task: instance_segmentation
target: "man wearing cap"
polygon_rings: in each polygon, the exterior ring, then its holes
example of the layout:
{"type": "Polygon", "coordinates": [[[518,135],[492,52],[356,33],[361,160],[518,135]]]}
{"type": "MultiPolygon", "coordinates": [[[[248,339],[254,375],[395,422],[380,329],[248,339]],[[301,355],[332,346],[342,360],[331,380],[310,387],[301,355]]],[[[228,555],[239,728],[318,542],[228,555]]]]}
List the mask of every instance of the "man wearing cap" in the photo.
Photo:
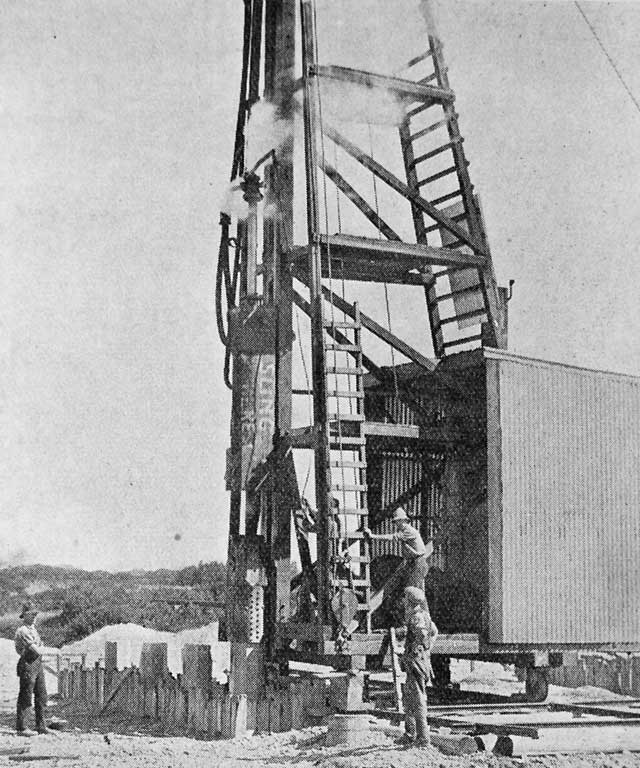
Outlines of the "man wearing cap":
{"type": "Polygon", "coordinates": [[[35,722],[38,733],[48,733],[45,718],[45,710],[47,699],[47,695],[42,657],[42,643],[38,632],[34,625],[37,611],[31,603],[25,603],[20,616],[24,623],[17,629],[14,640],[16,651],[20,657],[17,667],[17,672],[20,682],[20,686],[17,704],[16,730],[19,735],[29,736],[33,735],[33,731],[28,730],[25,726],[25,715],[32,704],[32,700],[35,694],[35,722]]]}
{"type": "Polygon", "coordinates": [[[395,530],[392,534],[373,534],[367,527],[364,532],[366,536],[372,540],[392,540],[400,543],[403,560],[402,571],[398,579],[399,583],[394,579],[395,584],[402,587],[415,587],[424,591],[424,584],[428,569],[427,560],[428,550],[419,531],[409,523],[408,517],[403,507],[398,507],[393,514],[392,520],[395,530]]]}

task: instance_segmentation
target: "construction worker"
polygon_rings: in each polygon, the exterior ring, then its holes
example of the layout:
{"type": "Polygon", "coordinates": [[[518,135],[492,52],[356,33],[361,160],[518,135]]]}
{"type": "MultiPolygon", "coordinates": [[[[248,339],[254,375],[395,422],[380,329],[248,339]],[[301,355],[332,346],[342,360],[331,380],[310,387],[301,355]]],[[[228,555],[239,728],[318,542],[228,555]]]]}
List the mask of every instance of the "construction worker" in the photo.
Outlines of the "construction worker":
{"type": "Polygon", "coordinates": [[[23,624],[16,630],[14,642],[16,651],[20,657],[17,666],[17,673],[20,683],[17,705],[16,730],[19,736],[33,736],[34,732],[25,727],[25,716],[31,705],[35,693],[35,723],[38,734],[49,733],[45,720],[45,711],[47,700],[47,695],[42,657],[42,643],[38,632],[35,626],[37,611],[32,603],[25,603],[20,614],[23,624]]]}
{"type": "Polygon", "coordinates": [[[400,542],[403,562],[401,571],[393,577],[393,588],[412,586],[424,591],[424,584],[428,569],[427,560],[427,548],[419,531],[409,523],[408,517],[403,507],[397,507],[393,514],[392,521],[395,531],[389,534],[373,534],[369,528],[364,529],[365,535],[372,540],[388,540],[400,542]]]}
{"type": "Polygon", "coordinates": [[[399,740],[402,744],[418,746],[429,746],[430,740],[427,719],[427,709],[426,686],[432,675],[430,660],[430,653],[438,634],[437,628],[431,618],[424,592],[416,587],[407,587],[404,591],[403,599],[406,629],[405,644],[402,665],[406,674],[406,680],[403,696],[403,701],[405,712],[405,735],[399,740]]]}

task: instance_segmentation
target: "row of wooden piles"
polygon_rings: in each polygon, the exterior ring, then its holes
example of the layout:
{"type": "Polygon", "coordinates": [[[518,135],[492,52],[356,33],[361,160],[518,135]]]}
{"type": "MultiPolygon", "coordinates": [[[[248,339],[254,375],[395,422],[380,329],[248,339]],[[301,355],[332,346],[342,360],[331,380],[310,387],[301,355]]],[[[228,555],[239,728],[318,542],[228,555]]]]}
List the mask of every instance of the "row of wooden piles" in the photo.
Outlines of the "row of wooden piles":
{"type": "Polygon", "coordinates": [[[328,678],[309,676],[291,676],[278,678],[272,685],[262,688],[256,696],[230,692],[228,686],[213,680],[210,645],[185,645],[182,650],[183,674],[171,675],[167,666],[167,643],[144,643],[139,667],[118,668],[116,643],[106,643],[104,662],[88,668],[80,661],[69,661],[62,665],[59,676],[59,694],[63,699],[81,702],[96,713],[111,713],[156,721],[167,731],[181,731],[207,738],[232,738],[248,732],[271,733],[283,732],[315,724],[334,710],[344,696],[346,676],[328,678]]]}
{"type": "Polygon", "coordinates": [[[633,656],[628,654],[606,655],[584,655],[579,657],[575,665],[553,668],[549,670],[549,682],[555,685],[572,688],[591,686],[604,689],[617,694],[640,696],[640,656],[633,656]]]}

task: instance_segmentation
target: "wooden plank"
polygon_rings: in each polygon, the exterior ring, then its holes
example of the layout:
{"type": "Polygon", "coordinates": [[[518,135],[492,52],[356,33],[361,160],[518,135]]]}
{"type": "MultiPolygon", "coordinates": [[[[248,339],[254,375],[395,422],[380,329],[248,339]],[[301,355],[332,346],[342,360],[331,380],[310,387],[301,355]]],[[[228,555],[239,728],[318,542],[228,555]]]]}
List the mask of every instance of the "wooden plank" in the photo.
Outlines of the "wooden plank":
{"type": "Polygon", "coordinates": [[[550,704],[549,706],[556,711],[570,711],[576,714],[585,714],[634,720],[638,719],[638,710],[634,711],[630,709],[622,708],[626,706],[630,703],[624,700],[620,702],[620,709],[616,706],[606,706],[596,703],[593,704],[567,703],[550,704]]]}
{"type": "Polygon", "coordinates": [[[395,704],[397,709],[400,713],[404,712],[400,674],[401,673],[399,660],[398,649],[396,643],[396,631],[395,627],[389,627],[389,645],[391,657],[395,704]]]}
{"type": "MultiPolygon", "coordinates": [[[[433,265],[456,268],[481,267],[486,266],[486,258],[475,254],[466,253],[450,248],[435,247],[419,243],[409,243],[398,240],[383,240],[339,234],[337,235],[321,235],[320,240],[325,266],[327,253],[337,260],[353,262],[353,272],[364,262],[373,265],[381,272],[393,267],[406,270],[419,269],[433,265]]],[[[292,249],[291,255],[294,261],[304,264],[308,257],[308,247],[298,246],[292,249]]]]}
{"type": "Polygon", "coordinates": [[[324,78],[356,83],[368,88],[379,88],[392,91],[402,96],[410,97],[415,100],[431,101],[437,103],[451,103],[456,98],[452,90],[423,84],[402,78],[387,76],[356,69],[332,65],[316,65],[310,66],[310,73],[324,78]]]}
{"type": "Polygon", "coordinates": [[[115,687],[109,694],[99,711],[103,713],[111,702],[112,702],[124,684],[126,682],[131,678],[133,674],[136,670],[133,666],[126,671],[126,672],[115,687]]]}

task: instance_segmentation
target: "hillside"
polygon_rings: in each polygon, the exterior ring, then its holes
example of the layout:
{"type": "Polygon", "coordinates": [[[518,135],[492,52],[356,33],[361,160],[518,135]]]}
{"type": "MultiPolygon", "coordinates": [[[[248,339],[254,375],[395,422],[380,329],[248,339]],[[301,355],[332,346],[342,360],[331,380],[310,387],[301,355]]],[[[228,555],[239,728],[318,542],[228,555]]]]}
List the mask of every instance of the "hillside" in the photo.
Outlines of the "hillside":
{"type": "Polygon", "coordinates": [[[219,606],[224,602],[226,575],[226,566],[212,561],[176,570],[163,569],[151,571],[138,570],[112,573],[105,571],[88,571],[65,566],[52,566],[38,564],[0,568],[0,637],[13,638],[21,605],[27,599],[33,600],[41,612],[39,627],[46,645],[57,646],[80,639],[108,624],[133,623],[164,631],[178,631],[218,620],[224,637],[224,611],[219,606]]]}

